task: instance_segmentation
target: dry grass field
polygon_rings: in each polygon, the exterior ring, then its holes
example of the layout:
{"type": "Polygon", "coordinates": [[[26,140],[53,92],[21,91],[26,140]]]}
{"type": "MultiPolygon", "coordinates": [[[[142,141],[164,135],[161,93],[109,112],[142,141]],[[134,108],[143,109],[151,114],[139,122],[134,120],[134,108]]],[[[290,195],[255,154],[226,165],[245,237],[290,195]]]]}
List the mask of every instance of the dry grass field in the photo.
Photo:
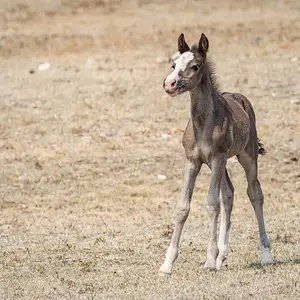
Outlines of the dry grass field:
{"type": "Polygon", "coordinates": [[[0,0],[0,7],[0,233],[0,299],[202,299],[253,299],[300,300],[300,39],[300,2],[296,0],[262,1],[250,0],[234,1],[90,0],[0,0]],[[258,231],[253,211],[246,195],[246,184],[243,171],[234,158],[227,163],[236,191],[233,213],[228,266],[218,272],[203,271],[208,231],[208,220],[205,203],[210,175],[208,168],[203,168],[197,182],[190,215],[183,234],[181,252],[172,276],[162,277],[157,275],[170,239],[176,202],[180,192],[184,153],[181,143],[182,131],[189,117],[189,102],[187,94],[174,98],[166,97],[161,83],[170,70],[168,57],[176,51],[178,34],[185,32],[187,43],[197,42],[203,31],[210,40],[210,56],[215,62],[221,90],[244,93],[251,101],[256,111],[258,131],[268,153],[259,160],[260,179],[265,195],[265,218],[276,264],[263,268],[259,265],[258,231]],[[49,69],[39,70],[39,64],[50,63],[49,69]]]}

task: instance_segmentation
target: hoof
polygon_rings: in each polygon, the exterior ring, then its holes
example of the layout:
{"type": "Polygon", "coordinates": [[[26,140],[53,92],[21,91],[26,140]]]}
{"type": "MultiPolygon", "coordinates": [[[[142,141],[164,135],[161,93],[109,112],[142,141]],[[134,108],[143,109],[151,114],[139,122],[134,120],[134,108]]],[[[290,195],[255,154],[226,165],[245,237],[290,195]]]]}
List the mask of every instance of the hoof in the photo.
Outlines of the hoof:
{"type": "Polygon", "coordinates": [[[216,264],[216,269],[219,270],[220,270],[222,266],[223,260],[221,260],[217,259],[216,264]]]}
{"type": "Polygon", "coordinates": [[[266,252],[262,254],[261,265],[264,266],[266,265],[270,265],[274,264],[274,261],[270,252],[266,252]]]}
{"type": "Polygon", "coordinates": [[[264,266],[271,265],[275,264],[274,259],[273,261],[272,257],[271,257],[267,259],[263,259],[261,262],[261,265],[264,266]]]}
{"type": "Polygon", "coordinates": [[[216,270],[216,261],[206,261],[203,267],[203,269],[208,270],[216,270]]]}
{"type": "Polygon", "coordinates": [[[220,258],[218,257],[216,261],[216,269],[219,270],[220,270],[223,265],[227,266],[226,259],[227,257],[220,258]]]}
{"type": "Polygon", "coordinates": [[[172,266],[167,265],[163,264],[159,270],[159,275],[163,276],[167,275],[171,275],[172,271],[172,266]]]}

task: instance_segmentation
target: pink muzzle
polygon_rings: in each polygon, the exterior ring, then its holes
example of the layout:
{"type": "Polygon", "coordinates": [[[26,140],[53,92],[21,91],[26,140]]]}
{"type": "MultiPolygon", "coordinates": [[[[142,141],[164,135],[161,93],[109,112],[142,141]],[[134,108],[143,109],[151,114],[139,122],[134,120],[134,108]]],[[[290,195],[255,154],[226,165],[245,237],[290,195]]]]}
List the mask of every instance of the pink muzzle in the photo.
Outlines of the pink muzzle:
{"type": "Polygon", "coordinates": [[[176,89],[177,84],[177,80],[173,77],[171,78],[167,77],[164,82],[164,88],[167,93],[171,93],[175,91],[176,89]]]}

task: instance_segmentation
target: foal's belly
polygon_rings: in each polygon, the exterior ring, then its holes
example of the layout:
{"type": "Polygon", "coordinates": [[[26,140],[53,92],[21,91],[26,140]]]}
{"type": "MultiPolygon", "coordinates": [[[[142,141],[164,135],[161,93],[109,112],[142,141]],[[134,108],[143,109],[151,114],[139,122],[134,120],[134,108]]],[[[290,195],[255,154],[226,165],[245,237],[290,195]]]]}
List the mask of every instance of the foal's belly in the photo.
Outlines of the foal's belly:
{"type": "Polygon", "coordinates": [[[229,158],[237,155],[244,150],[247,144],[249,139],[250,128],[251,127],[246,124],[240,124],[240,126],[238,125],[233,126],[231,130],[231,135],[232,143],[229,149],[228,148],[227,157],[229,158]]]}

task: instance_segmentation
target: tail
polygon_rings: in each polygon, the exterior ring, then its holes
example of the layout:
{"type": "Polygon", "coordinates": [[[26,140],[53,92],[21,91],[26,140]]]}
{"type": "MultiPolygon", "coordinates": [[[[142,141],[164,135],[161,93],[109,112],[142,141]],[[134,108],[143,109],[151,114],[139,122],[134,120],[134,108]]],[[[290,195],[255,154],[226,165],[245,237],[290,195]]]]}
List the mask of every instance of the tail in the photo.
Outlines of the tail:
{"type": "Polygon", "coordinates": [[[258,148],[258,154],[263,155],[267,153],[263,146],[263,145],[259,138],[257,140],[259,150],[258,148]]]}

